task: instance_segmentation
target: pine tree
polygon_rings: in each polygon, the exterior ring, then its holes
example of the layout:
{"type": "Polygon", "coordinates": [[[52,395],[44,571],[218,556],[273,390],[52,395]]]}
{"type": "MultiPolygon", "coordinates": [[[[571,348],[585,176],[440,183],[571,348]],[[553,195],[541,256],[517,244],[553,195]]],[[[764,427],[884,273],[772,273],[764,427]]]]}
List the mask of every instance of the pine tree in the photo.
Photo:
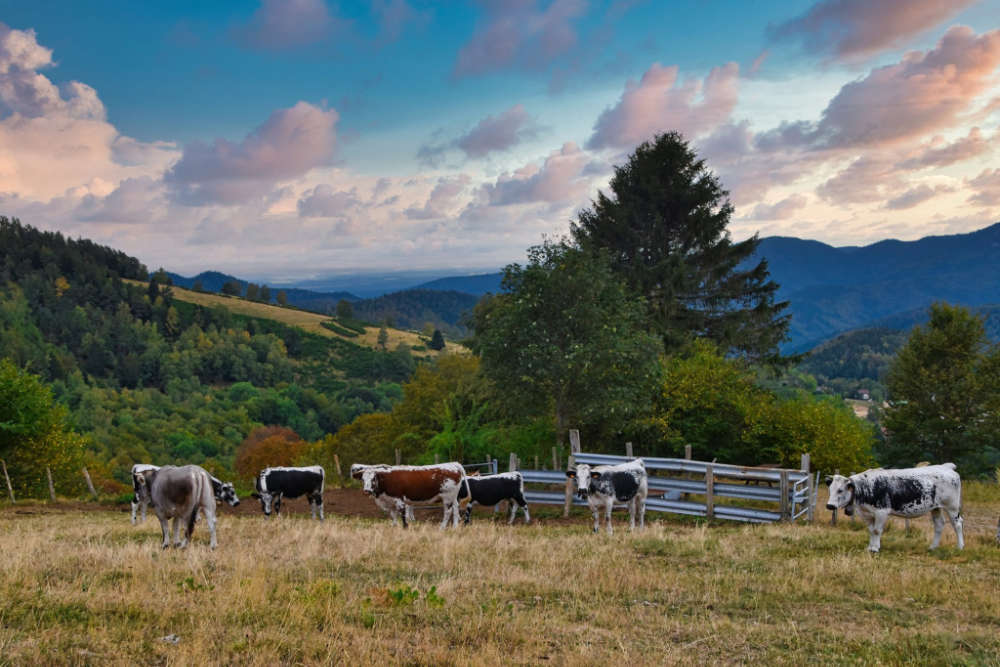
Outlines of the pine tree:
{"type": "Polygon", "coordinates": [[[674,351],[693,338],[708,338],[725,350],[742,354],[754,359],[778,358],[777,345],[786,337],[790,316],[782,313],[788,302],[774,302],[778,285],[770,280],[766,260],[751,260],[759,242],[756,236],[741,242],[731,242],[727,228],[734,209],[719,181],[676,131],[639,145],[624,165],[615,168],[610,197],[601,192],[591,208],[583,210],[572,227],[572,235],[581,248],[594,252],[604,250],[630,289],[646,299],[649,329],[662,337],[667,351],[674,351]]]}
{"type": "Polygon", "coordinates": [[[430,349],[439,351],[445,348],[445,341],[443,335],[439,329],[434,329],[431,339],[428,345],[430,349]]]}

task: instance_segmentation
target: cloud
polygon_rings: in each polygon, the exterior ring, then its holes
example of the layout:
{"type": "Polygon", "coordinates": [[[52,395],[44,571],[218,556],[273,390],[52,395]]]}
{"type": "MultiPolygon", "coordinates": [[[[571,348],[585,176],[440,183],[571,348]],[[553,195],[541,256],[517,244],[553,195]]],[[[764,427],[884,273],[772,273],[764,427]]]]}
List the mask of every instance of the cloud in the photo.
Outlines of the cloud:
{"type": "Polygon", "coordinates": [[[542,128],[526,111],[522,105],[517,104],[495,116],[490,115],[482,119],[468,132],[455,139],[441,143],[427,143],[418,148],[417,159],[428,166],[439,166],[450,149],[460,149],[468,160],[486,157],[490,153],[503,151],[538,136],[542,128]]]}
{"type": "Polygon", "coordinates": [[[84,197],[76,214],[78,219],[88,221],[147,224],[163,207],[163,186],[161,182],[148,176],[129,178],[122,181],[115,190],[103,198],[90,194],[84,197]]]}
{"type": "Polygon", "coordinates": [[[967,136],[959,139],[949,144],[941,145],[943,141],[942,137],[937,137],[932,141],[932,145],[927,147],[918,154],[899,163],[898,168],[906,170],[915,170],[927,168],[948,166],[959,162],[979,156],[992,150],[989,140],[985,139],[978,127],[973,127],[967,136]]]}
{"type": "Polygon", "coordinates": [[[939,194],[954,192],[954,187],[942,184],[932,187],[926,184],[922,184],[908,190],[902,194],[889,200],[886,204],[886,208],[894,210],[902,210],[911,208],[934,197],[939,194]]]}
{"type": "Polygon", "coordinates": [[[330,13],[324,0],[262,0],[261,6],[256,10],[247,23],[234,29],[234,36],[238,42],[249,48],[270,51],[282,51],[313,44],[326,38],[331,34],[337,22],[330,13]]]}
{"type": "Polygon", "coordinates": [[[976,0],[848,0],[820,0],[804,14],[768,29],[768,35],[772,40],[800,42],[805,50],[830,57],[835,60],[856,61],[901,45],[911,38],[937,25],[966,7],[974,4],[976,0]]]}
{"type": "Polygon", "coordinates": [[[325,184],[320,184],[304,193],[297,203],[298,212],[301,217],[338,217],[343,216],[361,204],[356,188],[346,191],[341,190],[337,191],[332,186],[325,184]]]}
{"type": "Polygon", "coordinates": [[[404,212],[408,219],[419,220],[432,219],[445,217],[453,206],[458,197],[466,188],[471,179],[465,174],[461,174],[451,177],[441,177],[425,203],[422,207],[409,207],[404,212]]]}
{"type": "Polygon", "coordinates": [[[487,183],[480,187],[480,193],[489,206],[502,206],[538,202],[544,202],[552,204],[564,204],[583,196],[589,188],[589,179],[582,174],[589,162],[588,156],[575,143],[567,142],[559,149],[550,153],[541,166],[529,164],[511,173],[502,174],[494,183],[487,183]]]}
{"type": "Polygon", "coordinates": [[[371,10],[377,19],[379,26],[379,34],[376,43],[382,45],[397,41],[405,28],[424,27],[430,20],[430,11],[417,11],[404,0],[374,0],[371,4],[371,10]]]}
{"type": "Polygon", "coordinates": [[[829,202],[841,205],[882,201],[892,192],[896,191],[902,187],[902,175],[894,167],[893,161],[875,154],[864,156],[855,160],[837,174],[820,185],[816,191],[818,195],[829,202]]]}
{"type": "Polygon", "coordinates": [[[793,217],[795,213],[805,207],[808,202],[808,198],[801,194],[794,194],[772,205],[764,204],[758,204],[749,217],[753,219],[772,220],[784,220],[793,217]]]}
{"type": "Polygon", "coordinates": [[[967,184],[973,188],[975,192],[969,199],[970,203],[974,203],[984,206],[996,206],[1000,205],[1000,169],[985,169],[977,176],[969,180],[967,184]]]}
{"type": "Polygon", "coordinates": [[[696,79],[678,83],[678,68],[674,66],[665,67],[655,62],[643,75],[639,82],[628,81],[624,93],[616,105],[605,110],[596,121],[593,133],[587,143],[588,148],[628,148],[650,139],[657,133],[675,130],[690,138],[712,130],[728,120],[738,100],[738,64],[732,63],[713,68],[703,82],[696,79]]]}
{"type": "Polygon", "coordinates": [[[481,74],[514,66],[526,69],[540,69],[575,45],[578,38],[572,22],[585,13],[588,4],[583,0],[553,0],[545,9],[539,8],[537,0],[478,0],[486,16],[485,24],[480,25],[468,42],[459,50],[453,69],[453,76],[462,77],[481,74]]]}
{"type": "Polygon", "coordinates": [[[238,145],[221,138],[210,144],[196,142],[186,145],[182,157],[165,175],[165,180],[170,187],[172,196],[176,201],[191,205],[240,203],[265,194],[279,181],[301,176],[313,168],[329,163],[333,155],[338,114],[334,109],[324,110],[302,101],[292,107],[276,111],[238,145]]]}

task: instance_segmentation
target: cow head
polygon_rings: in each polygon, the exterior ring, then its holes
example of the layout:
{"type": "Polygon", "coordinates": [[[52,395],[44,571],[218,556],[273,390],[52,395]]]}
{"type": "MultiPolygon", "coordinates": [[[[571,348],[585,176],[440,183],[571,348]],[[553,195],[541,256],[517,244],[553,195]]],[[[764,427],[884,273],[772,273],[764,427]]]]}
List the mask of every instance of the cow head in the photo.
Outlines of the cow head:
{"type": "Polygon", "coordinates": [[[826,507],[830,510],[845,508],[845,513],[850,515],[852,511],[851,505],[853,504],[855,492],[855,485],[853,480],[847,477],[840,475],[833,475],[832,477],[828,477],[824,480],[829,488],[829,496],[826,507]]]}
{"type": "Polygon", "coordinates": [[[239,505],[240,501],[235,491],[234,485],[230,482],[223,482],[216,491],[216,499],[221,502],[225,502],[234,507],[239,505]]]}
{"type": "Polygon", "coordinates": [[[378,497],[381,493],[381,485],[377,470],[371,469],[367,469],[362,472],[361,479],[363,492],[369,495],[378,497]]]}
{"type": "Polygon", "coordinates": [[[590,483],[593,478],[599,477],[599,473],[593,472],[590,465],[586,464],[579,464],[572,468],[566,471],[567,477],[574,480],[578,494],[582,497],[587,497],[590,490],[590,483]]]}
{"type": "Polygon", "coordinates": [[[279,492],[275,493],[267,489],[266,482],[262,473],[255,481],[255,491],[252,496],[260,501],[263,510],[266,516],[270,516],[273,511],[278,512],[280,507],[281,493],[279,492]]]}
{"type": "Polygon", "coordinates": [[[350,470],[350,476],[354,479],[361,480],[362,474],[369,466],[362,464],[355,463],[351,465],[350,470]]]}
{"type": "Polygon", "coordinates": [[[135,485],[136,497],[150,499],[150,488],[156,476],[157,470],[152,469],[134,473],[133,478],[135,485]]]}

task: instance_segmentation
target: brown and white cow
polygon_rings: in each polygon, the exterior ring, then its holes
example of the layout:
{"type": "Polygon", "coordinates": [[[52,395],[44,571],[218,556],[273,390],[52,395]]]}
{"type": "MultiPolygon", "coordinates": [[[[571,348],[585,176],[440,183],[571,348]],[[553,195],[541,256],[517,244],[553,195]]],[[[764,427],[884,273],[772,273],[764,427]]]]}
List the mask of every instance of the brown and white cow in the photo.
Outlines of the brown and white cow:
{"type": "Polygon", "coordinates": [[[149,499],[161,524],[163,549],[170,546],[168,519],[173,519],[174,546],[185,549],[190,540],[199,510],[204,512],[210,535],[210,545],[212,549],[216,548],[216,506],[211,477],[203,468],[195,465],[187,465],[182,467],[166,466],[137,473],[135,480],[142,489],[142,493],[149,499]],[[185,524],[184,540],[180,540],[180,529],[182,520],[185,524]]]}
{"type": "Polygon", "coordinates": [[[406,510],[408,505],[414,503],[431,503],[441,501],[444,507],[444,513],[441,528],[446,528],[450,515],[454,526],[458,526],[459,518],[458,494],[461,488],[465,487],[468,494],[465,471],[462,465],[456,461],[447,463],[421,466],[372,466],[359,469],[364,492],[378,499],[385,497],[391,498],[396,510],[402,514],[404,527],[407,527],[406,510]]]}

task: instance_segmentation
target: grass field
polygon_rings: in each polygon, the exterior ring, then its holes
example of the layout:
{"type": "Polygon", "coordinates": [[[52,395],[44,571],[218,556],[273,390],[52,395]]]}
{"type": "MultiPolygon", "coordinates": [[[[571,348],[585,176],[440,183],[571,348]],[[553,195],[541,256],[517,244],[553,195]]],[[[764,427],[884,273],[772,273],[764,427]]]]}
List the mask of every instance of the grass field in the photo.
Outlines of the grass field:
{"type": "MultiPolygon", "coordinates": [[[[176,286],[170,286],[175,299],[209,308],[221,306],[236,314],[273,320],[330,338],[339,338],[357,344],[375,348],[377,344],[379,327],[366,327],[365,334],[353,338],[340,335],[322,326],[321,322],[331,320],[328,316],[297,309],[250,301],[237,297],[225,296],[213,293],[197,292],[176,286]]],[[[387,327],[388,339],[387,348],[393,350],[401,343],[411,346],[425,346],[417,333],[387,327]]],[[[426,356],[437,356],[439,352],[428,348],[420,353],[426,356]]],[[[465,348],[455,345],[445,348],[451,352],[465,348]]],[[[142,281],[125,280],[133,284],[146,286],[142,281]]]]}
{"type": "Polygon", "coordinates": [[[383,521],[330,515],[322,525],[299,514],[270,522],[259,516],[221,516],[218,550],[210,551],[202,524],[189,551],[161,551],[156,520],[132,528],[122,511],[47,511],[44,505],[0,509],[0,664],[463,664],[694,664],[740,662],[789,664],[820,660],[835,664],[1000,664],[1000,550],[993,537],[1000,498],[994,484],[967,508],[967,548],[959,553],[949,531],[940,550],[929,553],[930,519],[917,519],[909,536],[898,521],[883,539],[883,552],[875,557],[865,553],[866,535],[860,523],[828,526],[826,511],[818,524],[750,526],[698,522],[657,516],[642,534],[590,535],[583,513],[565,522],[554,508],[538,508],[534,524],[509,526],[483,519],[457,531],[441,531],[427,521],[406,532],[383,521]]]}

